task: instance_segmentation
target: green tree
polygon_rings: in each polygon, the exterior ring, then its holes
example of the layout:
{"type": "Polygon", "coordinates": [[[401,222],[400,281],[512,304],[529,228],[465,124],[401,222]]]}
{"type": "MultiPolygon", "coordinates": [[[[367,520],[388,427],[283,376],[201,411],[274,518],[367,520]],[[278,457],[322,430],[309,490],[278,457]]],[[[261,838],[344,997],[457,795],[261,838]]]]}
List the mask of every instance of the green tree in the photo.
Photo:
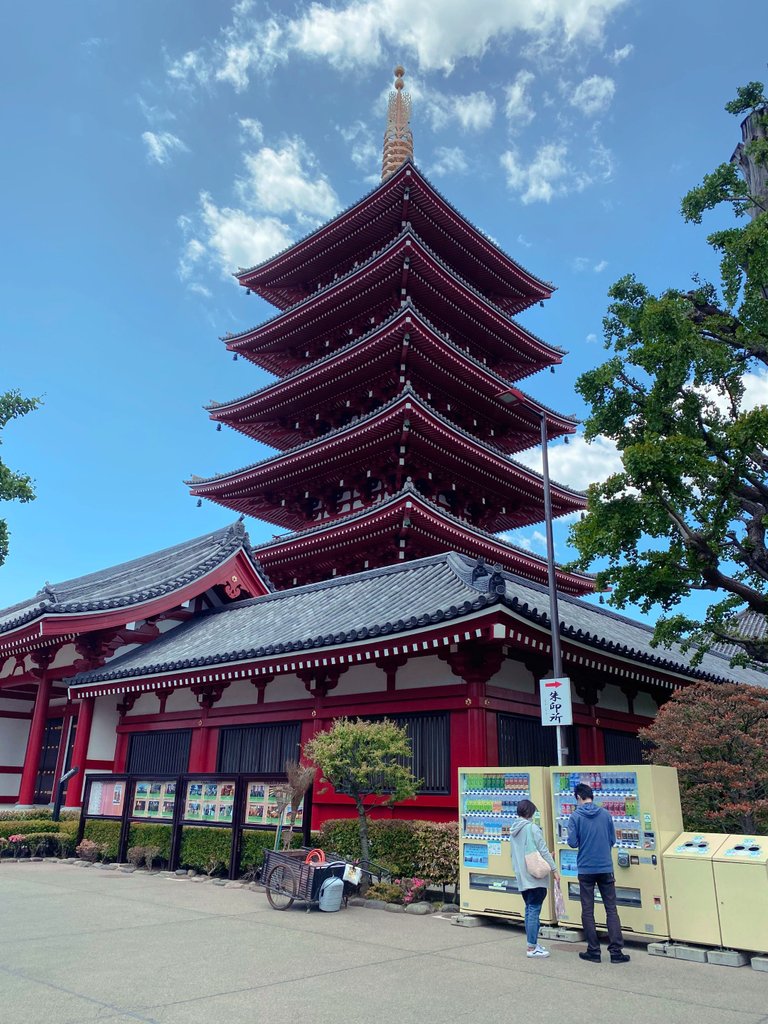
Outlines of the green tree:
{"type": "Polygon", "coordinates": [[[368,825],[367,814],[371,807],[366,807],[365,800],[370,797],[383,796],[385,800],[378,806],[387,806],[415,797],[421,781],[415,779],[409,767],[411,748],[406,729],[388,720],[373,722],[356,719],[338,718],[331,729],[318,734],[303,746],[303,755],[317,765],[326,779],[338,793],[346,794],[353,799],[358,814],[362,860],[370,861],[368,825]]]}
{"type": "Polygon", "coordinates": [[[609,292],[612,302],[603,323],[609,361],[579,377],[577,389],[591,408],[584,431],[588,441],[601,434],[615,441],[622,463],[620,471],[589,489],[587,514],[572,528],[572,540],[580,554],[575,564],[584,569],[600,558],[608,563],[598,574],[599,584],[612,590],[610,602],[622,608],[631,601],[646,611],[658,603],[665,613],[656,626],[655,643],[677,642],[694,651],[694,662],[715,642],[732,644],[735,662],[768,662],[768,639],[744,628],[744,612],[768,613],[768,482],[768,408],[744,403],[746,374],[763,372],[768,364],[768,139],[768,108],[762,83],[750,83],[726,109],[737,115],[749,111],[743,126],[744,139],[730,164],[721,165],[682,200],[683,218],[698,223],[705,211],[724,206],[750,222],[711,233],[707,240],[720,256],[720,288],[696,279],[693,290],[670,289],[656,296],[632,276],[621,278],[609,292]],[[674,612],[680,601],[697,591],[711,592],[714,598],[702,620],[674,612]]]}
{"type": "Polygon", "coordinates": [[[677,767],[684,821],[687,830],[752,833],[768,831],[768,689],[740,684],[698,684],[679,691],[661,709],[651,726],[640,732],[640,738],[650,745],[646,757],[652,762],[677,767]]]}
{"type": "MultiPolygon", "coordinates": [[[[31,478],[26,475],[13,472],[0,458],[0,501],[13,501],[28,502],[36,498],[31,478]]],[[[11,421],[25,415],[40,406],[40,398],[24,398],[17,389],[0,394],[0,431],[11,421]]],[[[5,560],[8,553],[9,534],[5,520],[0,517],[0,566],[5,560]]]]}

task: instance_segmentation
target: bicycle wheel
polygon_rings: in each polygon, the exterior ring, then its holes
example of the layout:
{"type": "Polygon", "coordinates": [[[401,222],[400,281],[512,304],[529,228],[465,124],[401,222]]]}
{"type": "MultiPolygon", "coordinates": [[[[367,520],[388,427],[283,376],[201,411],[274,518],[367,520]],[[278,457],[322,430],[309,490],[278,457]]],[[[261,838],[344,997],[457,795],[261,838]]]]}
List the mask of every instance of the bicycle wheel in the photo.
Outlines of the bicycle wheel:
{"type": "Polygon", "coordinates": [[[265,882],[267,898],[271,906],[277,910],[286,910],[292,905],[296,896],[297,883],[295,875],[289,866],[283,865],[276,865],[270,872],[265,882]]]}

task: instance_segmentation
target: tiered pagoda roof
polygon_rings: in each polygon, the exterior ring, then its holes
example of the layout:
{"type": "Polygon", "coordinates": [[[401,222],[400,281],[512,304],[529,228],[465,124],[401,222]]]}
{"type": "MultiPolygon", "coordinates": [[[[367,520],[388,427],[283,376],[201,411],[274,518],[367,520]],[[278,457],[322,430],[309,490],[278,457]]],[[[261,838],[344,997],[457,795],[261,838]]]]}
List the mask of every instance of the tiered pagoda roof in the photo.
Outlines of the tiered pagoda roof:
{"type": "MultiPolygon", "coordinates": [[[[259,558],[279,588],[454,549],[493,562],[540,583],[547,581],[546,562],[493,535],[543,521],[544,479],[511,457],[540,443],[542,421],[549,439],[575,432],[576,420],[544,406],[514,387],[522,379],[561,362],[564,352],[519,325],[511,316],[552,295],[553,288],[518,265],[444,199],[412,162],[412,138],[405,114],[410,109],[400,74],[391,95],[381,185],[332,221],[270,260],[237,274],[240,284],[276,305],[280,312],[261,325],[224,337],[227,348],[277,376],[277,381],[240,398],[207,406],[211,418],[276,449],[277,453],[242,469],[188,481],[193,493],[291,532],[259,548],[259,558]]],[[[553,515],[562,516],[585,508],[584,494],[557,483],[552,488],[553,515]]],[[[568,594],[593,590],[593,577],[558,571],[559,586],[568,594]]]]}

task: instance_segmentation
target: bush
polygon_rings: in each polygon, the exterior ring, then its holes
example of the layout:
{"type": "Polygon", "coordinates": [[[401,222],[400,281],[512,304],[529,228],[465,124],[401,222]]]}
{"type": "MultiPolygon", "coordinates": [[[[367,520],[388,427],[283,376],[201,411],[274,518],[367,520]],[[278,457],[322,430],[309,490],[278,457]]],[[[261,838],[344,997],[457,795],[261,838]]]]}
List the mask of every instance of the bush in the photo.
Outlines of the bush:
{"type": "MultiPolygon", "coordinates": [[[[256,877],[263,865],[265,850],[274,850],[275,836],[275,830],[243,830],[240,854],[240,868],[242,873],[251,877],[256,877]]],[[[295,832],[291,839],[290,848],[295,849],[300,848],[303,844],[303,838],[301,834],[295,832]]]]}
{"type": "Polygon", "coordinates": [[[159,850],[154,860],[161,860],[167,863],[170,859],[171,835],[172,831],[170,825],[152,822],[131,824],[128,836],[128,843],[129,847],[139,846],[144,847],[153,847],[159,850]]]}
{"type": "Polygon", "coordinates": [[[459,874],[459,839],[458,822],[437,823],[433,822],[414,822],[418,847],[417,859],[418,871],[422,876],[430,879],[433,884],[458,886],[459,874]]]}
{"type": "Polygon", "coordinates": [[[10,810],[0,811],[0,822],[11,821],[52,820],[52,809],[35,809],[26,811],[16,810],[10,810]]]}
{"type": "Polygon", "coordinates": [[[83,838],[91,841],[103,847],[103,860],[108,861],[113,861],[117,859],[119,850],[120,826],[120,821],[86,820],[83,838]]]}
{"type": "Polygon", "coordinates": [[[105,851],[106,844],[100,844],[88,839],[83,839],[76,849],[77,856],[81,859],[90,862],[95,862],[101,858],[105,851]]]}
{"type": "Polygon", "coordinates": [[[367,890],[365,895],[367,899],[374,899],[381,900],[386,903],[399,904],[403,904],[403,891],[400,885],[383,882],[379,882],[371,885],[367,890]]]}
{"type": "MultiPolygon", "coordinates": [[[[396,875],[414,875],[420,870],[417,863],[419,844],[416,833],[417,822],[391,819],[369,821],[369,836],[372,861],[381,865],[396,875]]],[[[320,847],[352,860],[361,859],[358,819],[334,819],[324,823],[320,831],[320,847]]]]}
{"type": "Polygon", "coordinates": [[[138,868],[145,864],[147,869],[151,871],[156,861],[160,860],[160,848],[156,846],[133,846],[128,849],[126,855],[129,862],[138,868]]]}
{"type": "Polygon", "coordinates": [[[181,866],[203,872],[210,875],[221,874],[230,867],[231,829],[208,827],[193,827],[182,828],[180,859],[181,866]]]}
{"type": "Polygon", "coordinates": [[[31,832],[26,834],[26,844],[29,850],[30,856],[68,856],[74,847],[75,838],[71,831],[46,832],[31,832]]]}
{"type": "Polygon", "coordinates": [[[7,838],[11,835],[31,832],[40,833],[49,832],[54,833],[60,830],[60,823],[45,819],[36,817],[23,819],[19,817],[12,818],[0,821],[0,838],[7,838]]]}

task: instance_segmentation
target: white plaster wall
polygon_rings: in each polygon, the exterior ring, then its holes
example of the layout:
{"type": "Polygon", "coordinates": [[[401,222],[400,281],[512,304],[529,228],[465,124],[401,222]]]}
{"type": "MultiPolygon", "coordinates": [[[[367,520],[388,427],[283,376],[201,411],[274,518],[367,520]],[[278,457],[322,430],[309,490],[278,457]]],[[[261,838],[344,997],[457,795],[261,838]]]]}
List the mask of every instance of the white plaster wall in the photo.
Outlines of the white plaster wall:
{"type": "Polygon", "coordinates": [[[651,717],[655,717],[658,712],[658,706],[651,695],[643,691],[639,692],[634,701],[633,710],[636,715],[651,717]]]}
{"type": "Polygon", "coordinates": [[[623,694],[618,686],[613,684],[607,684],[603,690],[599,691],[598,707],[627,713],[629,708],[627,697],[623,694]]]}
{"type": "Polygon", "coordinates": [[[29,700],[29,701],[10,698],[4,698],[0,697],[0,710],[15,711],[23,712],[32,710],[35,701],[29,700]]]}
{"type": "Polygon", "coordinates": [[[258,697],[258,690],[249,680],[238,680],[230,683],[228,687],[224,690],[221,699],[214,705],[218,708],[255,704],[258,697]]]}
{"type": "Polygon", "coordinates": [[[90,760],[114,760],[116,741],[116,729],[119,717],[116,707],[116,699],[114,694],[100,698],[96,698],[87,757],[90,760]]]}
{"type": "Polygon", "coordinates": [[[51,669],[55,669],[63,667],[67,667],[75,661],[78,655],[74,644],[67,644],[58,651],[55,658],[50,667],[51,669]]]}
{"type": "MultiPolygon", "coordinates": [[[[23,765],[30,725],[30,720],[0,718],[0,765],[23,765]]],[[[5,703],[18,705],[13,710],[22,710],[18,707],[19,703],[24,707],[24,702],[16,702],[8,701],[5,703]]]]}
{"type": "Polygon", "coordinates": [[[366,665],[353,666],[340,676],[338,684],[329,694],[334,697],[375,692],[381,692],[386,691],[387,680],[385,672],[373,665],[365,664],[366,665]]]}
{"type": "MultiPolygon", "coordinates": [[[[195,696],[189,687],[183,687],[170,692],[165,706],[166,712],[195,711],[199,712],[200,708],[195,696]]],[[[159,711],[159,705],[157,699],[152,696],[151,699],[154,703],[155,707],[149,710],[149,701],[146,701],[143,706],[143,710],[138,711],[139,714],[156,713],[159,711]]],[[[136,706],[137,709],[141,702],[139,701],[136,706]]]]}
{"type": "Polygon", "coordinates": [[[523,663],[512,659],[506,658],[497,673],[489,681],[488,685],[529,694],[535,694],[537,684],[533,674],[523,663]]]}
{"type": "MultiPolygon", "coordinates": [[[[132,709],[127,714],[128,717],[135,715],[143,715],[157,713],[159,709],[159,705],[157,700],[152,693],[144,693],[137,697],[132,709]]],[[[116,703],[122,700],[124,695],[120,694],[114,694],[110,699],[116,703]]],[[[97,699],[97,707],[99,702],[97,699]]]]}
{"type": "Polygon", "coordinates": [[[461,685],[463,681],[457,676],[453,674],[447,663],[435,656],[413,657],[397,672],[396,686],[398,690],[425,688],[434,686],[461,685]]]}
{"type": "MultiPolygon", "coordinates": [[[[265,695],[265,703],[293,700],[306,700],[310,696],[303,682],[295,675],[288,674],[284,675],[277,675],[275,679],[266,686],[265,695]]],[[[335,695],[338,690],[334,690],[330,693],[335,695]]]]}
{"type": "Polygon", "coordinates": [[[0,796],[8,796],[16,798],[19,792],[21,777],[21,771],[17,774],[0,774],[0,796]]]}
{"type": "Polygon", "coordinates": [[[16,659],[10,658],[6,660],[0,672],[0,678],[8,678],[14,675],[22,675],[27,672],[33,667],[31,657],[27,656],[21,663],[17,664],[16,659]]]}

